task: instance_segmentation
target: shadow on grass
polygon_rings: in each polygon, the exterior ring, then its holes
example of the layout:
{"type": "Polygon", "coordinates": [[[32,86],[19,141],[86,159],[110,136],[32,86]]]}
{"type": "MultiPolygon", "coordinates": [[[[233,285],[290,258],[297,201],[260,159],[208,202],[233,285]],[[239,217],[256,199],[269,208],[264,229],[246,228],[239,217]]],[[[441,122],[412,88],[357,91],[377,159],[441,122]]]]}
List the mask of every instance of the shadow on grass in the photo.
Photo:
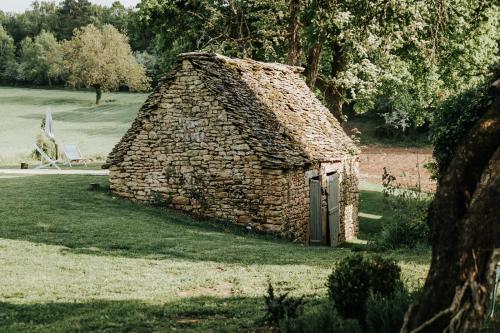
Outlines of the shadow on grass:
{"type": "Polygon", "coordinates": [[[253,331],[257,326],[262,326],[263,309],[263,298],[231,297],[227,298],[205,297],[185,298],[178,301],[161,304],[150,304],[140,301],[131,300],[115,301],[105,301],[98,300],[81,303],[55,303],[16,304],[0,302],[0,332],[138,332],[197,331],[202,332],[211,331],[220,332],[253,331]]]}
{"type": "MultiPolygon", "coordinates": [[[[151,207],[112,197],[109,193],[88,191],[89,183],[106,183],[105,178],[92,176],[35,176],[0,180],[0,238],[22,240],[53,245],[64,246],[63,252],[70,253],[155,259],[181,259],[195,261],[211,261],[225,263],[271,265],[284,265],[297,264],[328,267],[352,252],[348,249],[321,247],[306,247],[268,236],[251,235],[235,232],[234,227],[197,220],[183,214],[151,207]]],[[[428,263],[428,258],[402,254],[401,259],[418,263],[428,263]]],[[[373,226],[368,226],[368,232],[363,225],[361,234],[370,237],[373,226]]],[[[374,199],[362,193],[362,202],[374,199]]],[[[362,225],[370,222],[362,220],[362,225]]]]}

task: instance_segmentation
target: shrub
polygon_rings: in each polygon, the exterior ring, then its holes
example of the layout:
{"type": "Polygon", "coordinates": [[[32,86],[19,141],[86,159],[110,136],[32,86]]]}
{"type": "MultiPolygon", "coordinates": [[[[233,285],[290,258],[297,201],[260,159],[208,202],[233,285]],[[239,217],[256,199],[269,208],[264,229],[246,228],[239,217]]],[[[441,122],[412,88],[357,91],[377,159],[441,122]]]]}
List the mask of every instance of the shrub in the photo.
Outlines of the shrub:
{"type": "Polygon", "coordinates": [[[349,318],[355,318],[361,321],[365,318],[366,311],[365,307],[367,298],[371,293],[380,297],[386,297],[392,294],[398,287],[402,287],[400,275],[400,267],[393,261],[377,256],[366,258],[359,254],[355,254],[341,261],[333,271],[328,280],[329,297],[333,300],[338,311],[343,316],[349,318]]]}
{"type": "Polygon", "coordinates": [[[388,333],[399,333],[404,320],[405,313],[414,299],[414,295],[410,294],[407,290],[402,287],[398,287],[389,297],[383,297],[376,295],[370,295],[366,304],[365,332],[370,333],[377,333],[381,332],[388,333]]]}
{"type": "Polygon", "coordinates": [[[379,296],[386,297],[392,294],[398,287],[402,286],[401,279],[401,269],[395,261],[383,258],[379,256],[375,256],[371,258],[369,268],[370,266],[370,285],[374,294],[379,296]]]}
{"type": "Polygon", "coordinates": [[[278,325],[281,320],[288,318],[295,318],[301,314],[303,308],[304,302],[303,297],[297,298],[290,297],[288,292],[284,294],[278,296],[274,294],[274,289],[271,283],[269,282],[267,291],[267,295],[264,296],[265,300],[266,310],[265,321],[271,324],[278,325]]]}
{"type": "Polygon", "coordinates": [[[360,254],[355,254],[341,261],[335,268],[328,278],[328,283],[329,297],[333,300],[338,311],[343,317],[361,319],[364,317],[365,309],[365,303],[370,291],[370,270],[366,259],[360,254]]]}
{"type": "MultiPolygon", "coordinates": [[[[39,148],[43,151],[50,157],[54,159],[55,159],[56,155],[56,149],[55,144],[46,137],[42,131],[41,131],[37,134],[35,142],[39,148]]],[[[37,150],[33,150],[32,154],[31,154],[34,159],[38,159],[40,158],[40,154],[37,150]]]]}
{"type": "Polygon", "coordinates": [[[302,315],[297,318],[284,320],[281,324],[281,331],[288,333],[315,333],[319,332],[326,333],[361,333],[362,330],[357,320],[351,319],[345,319],[341,317],[331,302],[328,303],[314,306],[306,310],[302,315]]]}

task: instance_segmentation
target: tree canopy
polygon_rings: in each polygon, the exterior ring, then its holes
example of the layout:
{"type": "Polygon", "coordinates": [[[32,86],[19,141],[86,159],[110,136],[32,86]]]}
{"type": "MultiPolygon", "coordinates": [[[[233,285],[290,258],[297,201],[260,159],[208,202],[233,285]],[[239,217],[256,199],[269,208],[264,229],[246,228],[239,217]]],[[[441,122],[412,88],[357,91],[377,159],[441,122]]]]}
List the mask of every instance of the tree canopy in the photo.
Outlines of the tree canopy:
{"type": "Polygon", "coordinates": [[[96,103],[99,103],[102,91],[116,90],[121,86],[126,86],[133,91],[149,89],[148,79],[145,73],[145,68],[137,62],[132,53],[127,37],[109,24],[100,29],[92,24],[74,31],[73,39],[63,42],[63,67],[68,75],[67,83],[73,87],[83,86],[96,88],[96,103]]]}
{"type": "Polygon", "coordinates": [[[367,0],[332,1],[328,0],[224,0],[142,0],[135,9],[127,8],[117,0],[109,7],[92,4],[87,0],[65,0],[57,4],[44,1],[35,1],[31,9],[19,14],[0,14],[0,21],[20,52],[20,45],[27,36],[33,38],[43,31],[52,33],[59,42],[70,39],[74,29],[91,24],[100,28],[108,24],[128,36],[131,47],[138,60],[146,66],[153,81],[169,69],[179,53],[196,50],[211,51],[237,57],[249,57],[257,60],[287,63],[304,67],[306,80],[310,86],[339,119],[344,120],[356,114],[370,112],[383,121],[389,130],[400,133],[431,123],[442,102],[488,80],[499,68],[500,6],[493,1],[473,0],[405,0],[401,1],[367,0]]]}
{"type": "Polygon", "coordinates": [[[62,59],[61,46],[53,35],[53,34],[43,31],[34,38],[27,37],[21,42],[20,55],[19,74],[21,80],[32,82],[39,84],[47,84],[50,86],[53,81],[58,79],[62,72],[62,59]]]}

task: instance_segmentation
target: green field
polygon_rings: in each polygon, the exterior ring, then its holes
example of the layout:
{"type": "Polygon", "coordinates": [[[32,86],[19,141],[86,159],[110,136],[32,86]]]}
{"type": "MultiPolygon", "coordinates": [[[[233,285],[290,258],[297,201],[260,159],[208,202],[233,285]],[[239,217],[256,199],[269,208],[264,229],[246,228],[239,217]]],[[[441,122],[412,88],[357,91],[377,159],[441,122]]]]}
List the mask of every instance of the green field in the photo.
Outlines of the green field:
{"type": "Polygon", "coordinates": [[[84,155],[92,157],[105,156],[128,128],[139,108],[146,99],[147,94],[116,93],[104,93],[101,105],[95,106],[95,92],[88,92],[61,90],[49,90],[0,87],[0,165],[17,165],[22,161],[26,161],[40,129],[40,124],[45,115],[45,111],[50,108],[53,113],[54,124],[56,139],[59,143],[77,143],[84,155]]]}
{"type": "MultiPolygon", "coordinates": [[[[90,182],[106,183],[106,178],[85,176],[47,176],[0,177],[0,266],[2,270],[2,282],[0,286],[0,332],[86,332],[91,331],[146,332],[176,329],[184,331],[239,331],[258,326],[263,315],[263,297],[267,281],[271,281],[282,290],[292,289],[293,294],[320,298],[326,296],[325,281],[335,262],[353,252],[348,248],[307,247],[268,237],[243,234],[227,227],[193,219],[183,214],[145,206],[114,198],[107,192],[95,192],[88,189],[90,182]]],[[[410,286],[421,285],[426,273],[430,254],[428,249],[389,252],[384,254],[397,260],[402,267],[404,278],[410,286]]],[[[366,240],[373,236],[385,220],[382,194],[378,192],[362,191],[362,238],[366,240]]]]}

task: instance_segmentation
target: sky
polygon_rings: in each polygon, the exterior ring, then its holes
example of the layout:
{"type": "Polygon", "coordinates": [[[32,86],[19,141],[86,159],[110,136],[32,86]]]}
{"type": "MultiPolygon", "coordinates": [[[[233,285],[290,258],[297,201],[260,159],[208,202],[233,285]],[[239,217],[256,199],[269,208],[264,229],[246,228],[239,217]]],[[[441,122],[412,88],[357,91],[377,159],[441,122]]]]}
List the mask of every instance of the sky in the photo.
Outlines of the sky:
{"type": "MultiPolygon", "coordinates": [[[[22,12],[29,8],[33,0],[0,0],[0,10],[7,12],[18,12],[16,13],[22,12]]],[[[119,0],[125,7],[134,7],[141,0],[119,0]]],[[[90,2],[97,4],[109,6],[116,0],[90,0],[90,2]]],[[[54,2],[60,2],[63,0],[48,0],[54,2]]]]}

